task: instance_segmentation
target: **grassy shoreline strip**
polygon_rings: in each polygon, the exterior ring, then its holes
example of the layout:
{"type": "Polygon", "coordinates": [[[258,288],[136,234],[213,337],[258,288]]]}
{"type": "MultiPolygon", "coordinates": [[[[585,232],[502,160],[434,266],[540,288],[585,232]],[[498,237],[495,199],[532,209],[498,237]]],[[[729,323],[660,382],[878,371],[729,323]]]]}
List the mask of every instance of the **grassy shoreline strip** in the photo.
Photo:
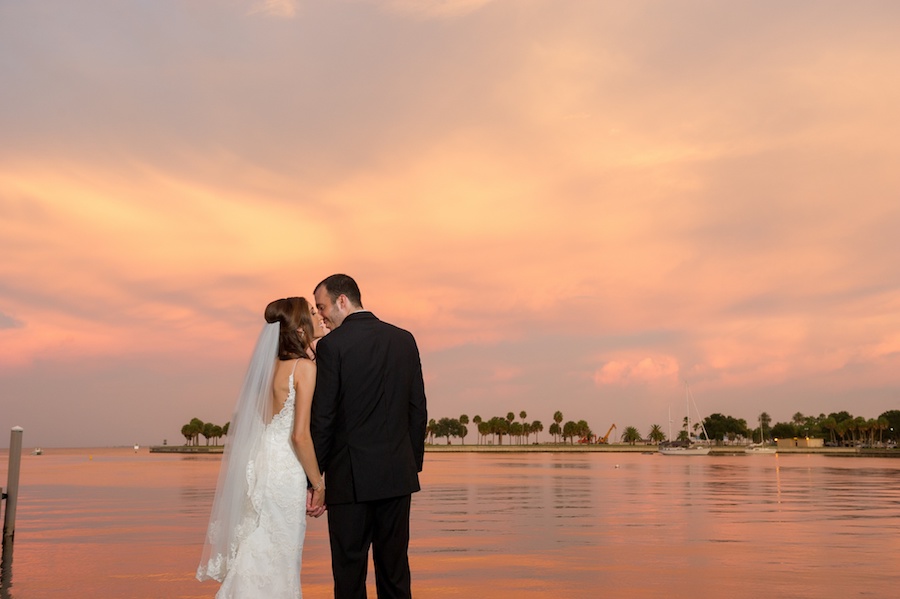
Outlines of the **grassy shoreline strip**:
{"type": "MultiPolygon", "coordinates": [[[[541,444],[539,445],[426,445],[425,450],[430,453],[640,453],[655,454],[659,451],[655,445],[632,445],[628,444],[586,445],[541,444]]],[[[824,448],[778,448],[777,454],[817,454],[847,457],[900,457],[900,449],[837,448],[828,447],[824,448]]],[[[224,446],[150,446],[149,453],[190,454],[222,454],[224,446]]],[[[713,446],[709,455],[745,455],[743,446],[713,446]]]]}

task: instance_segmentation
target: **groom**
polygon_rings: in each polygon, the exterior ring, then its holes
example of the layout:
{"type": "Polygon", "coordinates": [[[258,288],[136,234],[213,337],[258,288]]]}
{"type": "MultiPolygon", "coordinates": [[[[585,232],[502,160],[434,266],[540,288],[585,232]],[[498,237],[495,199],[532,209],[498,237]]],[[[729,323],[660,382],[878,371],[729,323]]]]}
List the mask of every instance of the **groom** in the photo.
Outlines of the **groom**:
{"type": "Polygon", "coordinates": [[[325,476],[328,522],[336,599],[365,599],[369,546],[372,545],[378,599],[411,598],[411,590],[408,554],[411,493],[419,490],[418,472],[422,471],[427,413],[422,371],[416,343],[411,333],[381,321],[362,307],[360,290],[353,278],[338,273],[323,280],[314,291],[316,307],[331,331],[317,343],[317,376],[311,414],[311,431],[320,468],[325,476]]]}

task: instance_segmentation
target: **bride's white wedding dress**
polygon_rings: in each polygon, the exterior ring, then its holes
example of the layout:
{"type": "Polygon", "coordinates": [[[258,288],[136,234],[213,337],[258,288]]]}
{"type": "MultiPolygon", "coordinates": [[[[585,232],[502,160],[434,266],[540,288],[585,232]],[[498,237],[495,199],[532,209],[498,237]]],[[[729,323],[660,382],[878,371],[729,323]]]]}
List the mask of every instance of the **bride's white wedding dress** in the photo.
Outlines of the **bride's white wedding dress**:
{"type": "Polygon", "coordinates": [[[293,371],[289,379],[289,394],[282,408],[266,427],[257,457],[248,463],[246,473],[249,490],[248,506],[232,547],[232,557],[230,567],[216,596],[217,599],[298,599],[302,596],[300,585],[300,568],[306,524],[306,477],[291,444],[296,394],[293,371]]]}

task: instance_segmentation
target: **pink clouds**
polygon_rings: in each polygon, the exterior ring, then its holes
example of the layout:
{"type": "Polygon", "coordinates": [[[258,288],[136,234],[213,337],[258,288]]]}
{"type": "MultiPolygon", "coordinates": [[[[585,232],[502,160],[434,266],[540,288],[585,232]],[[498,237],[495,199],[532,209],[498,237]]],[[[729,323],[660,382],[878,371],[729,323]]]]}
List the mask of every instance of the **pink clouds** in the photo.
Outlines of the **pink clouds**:
{"type": "Polygon", "coordinates": [[[630,359],[623,357],[611,359],[594,372],[593,380],[597,386],[640,384],[664,382],[670,384],[677,382],[679,374],[679,366],[677,360],[670,356],[640,357],[636,356],[630,359]]]}
{"type": "Polygon", "coordinates": [[[202,358],[240,372],[265,302],[284,295],[308,295],[319,279],[338,270],[358,277],[367,308],[417,334],[436,415],[455,415],[460,404],[536,415],[555,404],[569,415],[640,426],[687,380],[745,418],[751,397],[780,397],[791,412],[858,406],[868,417],[895,405],[900,303],[896,156],[900,138],[892,111],[900,97],[894,74],[900,48],[892,34],[900,16],[886,6],[881,15],[826,6],[811,23],[801,7],[712,7],[707,3],[581,3],[562,10],[554,2],[460,2],[252,3],[235,8],[147,5],[120,29],[63,6],[58,17],[73,29],[36,19],[28,3],[5,6],[0,25],[0,50],[21,62],[0,64],[7,110],[0,114],[6,142],[0,149],[0,313],[20,327],[0,329],[0,371],[20,375],[39,361],[130,359],[166,362],[162,390],[143,390],[143,403],[169,396],[211,411],[230,395],[228,376],[211,383],[208,395],[191,398],[177,366],[202,358]],[[172,23],[164,48],[136,23],[172,23]],[[13,22],[34,22],[34,31],[11,30],[13,22]],[[198,24],[216,22],[215,37],[198,24]]]}

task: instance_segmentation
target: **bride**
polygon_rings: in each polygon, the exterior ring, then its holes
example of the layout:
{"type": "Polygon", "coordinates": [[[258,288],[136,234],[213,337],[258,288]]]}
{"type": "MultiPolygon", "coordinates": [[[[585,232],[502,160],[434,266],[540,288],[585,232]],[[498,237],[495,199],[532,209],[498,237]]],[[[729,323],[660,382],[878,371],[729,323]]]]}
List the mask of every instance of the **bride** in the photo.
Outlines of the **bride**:
{"type": "Polygon", "coordinates": [[[213,579],[222,583],[216,599],[278,598],[295,599],[301,597],[300,566],[307,514],[318,518],[326,509],[320,500],[313,504],[307,489],[307,480],[314,490],[324,489],[324,479],[318,467],[309,430],[310,411],[316,375],[314,345],[326,331],[313,306],[303,298],[294,297],[270,302],[265,311],[265,324],[256,346],[231,423],[201,561],[197,574],[199,581],[213,579]]]}

